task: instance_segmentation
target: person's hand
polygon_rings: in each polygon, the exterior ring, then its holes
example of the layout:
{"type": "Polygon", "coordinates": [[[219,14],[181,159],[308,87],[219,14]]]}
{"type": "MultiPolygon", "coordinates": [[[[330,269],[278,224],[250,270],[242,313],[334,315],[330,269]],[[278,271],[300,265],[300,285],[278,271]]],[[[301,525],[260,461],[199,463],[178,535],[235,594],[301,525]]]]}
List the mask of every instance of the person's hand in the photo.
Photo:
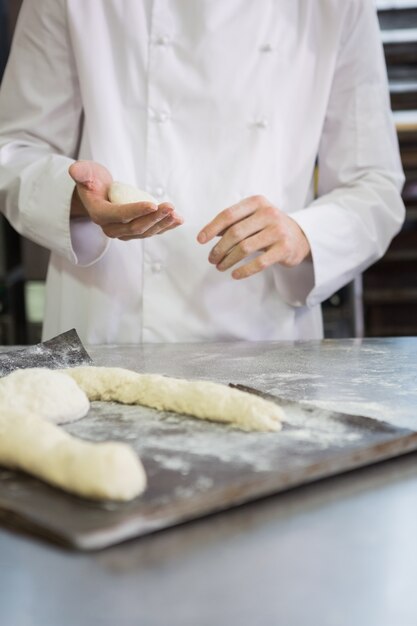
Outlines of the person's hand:
{"type": "Polygon", "coordinates": [[[235,269],[232,273],[233,279],[243,279],[259,272],[272,265],[277,263],[287,267],[293,267],[301,263],[310,253],[310,245],[303,231],[293,219],[270,203],[266,198],[260,195],[249,197],[219,213],[214,219],[201,230],[197,237],[198,242],[202,244],[209,242],[216,236],[221,237],[209,254],[209,262],[215,265],[219,271],[225,271],[238,263],[253,253],[260,253],[257,257],[235,269]]]}
{"type": "Polygon", "coordinates": [[[99,225],[108,237],[120,239],[124,241],[139,238],[145,238],[171,230],[183,223],[182,218],[175,213],[174,206],[167,202],[157,205],[150,202],[140,202],[125,204],[115,204],[110,202],[108,198],[108,190],[113,180],[111,174],[104,166],[92,161],[77,161],[70,166],[69,173],[76,183],[71,204],[71,217],[89,217],[95,224],[99,225]]]}

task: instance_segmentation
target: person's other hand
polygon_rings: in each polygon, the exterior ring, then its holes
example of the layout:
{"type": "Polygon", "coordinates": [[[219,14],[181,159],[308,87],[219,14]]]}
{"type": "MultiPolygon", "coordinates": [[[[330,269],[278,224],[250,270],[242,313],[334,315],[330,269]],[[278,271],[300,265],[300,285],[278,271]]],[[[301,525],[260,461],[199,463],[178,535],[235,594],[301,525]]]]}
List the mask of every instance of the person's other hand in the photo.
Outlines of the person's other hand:
{"type": "Polygon", "coordinates": [[[110,202],[108,198],[108,191],[113,180],[109,171],[101,164],[91,161],[77,161],[70,166],[69,173],[76,183],[71,204],[71,217],[89,217],[95,224],[99,225],[108,237],[120,239],[124,241],[139,238],[145,238],[171,230],[183,223],[182,218],[176,213],[172,204],[165,202],[158,205],[148,202],[140,202],[125,204],[115,204],[110,202]]]}
{"type": "Polygon", "coordinates": [[[214,219],[201,230],[197,237],[198,242],[202,244],[209,242],[216,236],[221,237],[209,254],[209,262],[215,265],[219,271],[225,271],[254,253],[260,253],[257,257],[235,269],[232,273],[233,279],[243,279],[255,274],[276,263],[289,267],[298,266],[310,253],[310,245],[303,231],[293,219],[270,203],[264,196],[258,195],[249,197],[219,213],[214,219]]]}

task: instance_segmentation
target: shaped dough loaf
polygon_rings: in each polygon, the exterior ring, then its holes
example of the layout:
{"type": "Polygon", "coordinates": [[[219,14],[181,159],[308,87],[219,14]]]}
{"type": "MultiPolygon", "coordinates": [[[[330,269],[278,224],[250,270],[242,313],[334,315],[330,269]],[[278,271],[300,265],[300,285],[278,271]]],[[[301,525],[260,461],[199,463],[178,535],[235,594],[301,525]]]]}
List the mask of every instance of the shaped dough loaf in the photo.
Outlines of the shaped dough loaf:
{"type": "Polygon", "coordinates": [[[275,404],[257,396],[213,382],[176,379],[154,374],[140,374],[126,369],[86,366],[65,370],[85,392],[90,400],[113,401],[125,404],[140,404],[160,410],[172,411],[193,416],[199,418],[231,424],[244,431],[277,431],[281,429],[281,421],[285,418],[281,408],[275,404]]]}
{"type": "Polygon", "coordinates": [[[90,404],[86,395],[72,378],[59,371],[42,368],[31,368],[14,371],[0,380],[0,406],[19,411],[25,411],[37,415],[57,424],[65,423],[77,420],[83,417],[88,413],[90,404]]]}
{"type": "Polygon", "coordinates": [[[146,487],[146,475],[140,460],[131,448],[125,444],[112,442],[94,443],[78,440],[47,420],[66,421],[69,417],[67,405],[71,394],[78,396],[79,406],[72,409],[72,419],[76,408],[80,417],[88,402],[81,390],[74,387],[72,379],[84,390],[90,400],[114,401],[126,404],[137,404],[230,424],[247,431],[278,431],[284,416],[280,407],[257,396],[211,382],[176,379],[150,374],[140,374],[125,369],[88,366],[59,371],[29,369],[17,372],[0,380],[0,464],[25,471],[67,491],[93,499],[129,500],[141,494],[146,487]],[[58,382],[60,393],[52,389],[58,382]],[[40,380],[41,388],[35,392],[35,388],[40,380]],[[49,386],[51,398],[46,397],[49,386]],[[45,402],[40,401],[45,392],[45,402]]]}
{"type": "Polygon", "coordinates": [[[146,486],[146,476],[140,461],[132,449],[125,444],[113,442],[91,443],[73,437],[60,428],[38,416],[23,411],[7,410],[1,405],[0,410],[0,464],[13,469],[21,469],[51,484],[83,497],[97,499],[130,500],[143,492],[146,486]]]}
{"type": "Polygon", "coordinates": [[[129,500],[141,494],[146,488],[146,475],[140,460],[128,445],[114,442],[92,443],[76,439],[48,420],[59,423],[81,418],[88,412],[89,400],[73,379],[64,373],[40,368],[17,370],[0,380],[0,464],[15,469],[20,469],[63,489],[81,496],[96,499],[129,500]]]}

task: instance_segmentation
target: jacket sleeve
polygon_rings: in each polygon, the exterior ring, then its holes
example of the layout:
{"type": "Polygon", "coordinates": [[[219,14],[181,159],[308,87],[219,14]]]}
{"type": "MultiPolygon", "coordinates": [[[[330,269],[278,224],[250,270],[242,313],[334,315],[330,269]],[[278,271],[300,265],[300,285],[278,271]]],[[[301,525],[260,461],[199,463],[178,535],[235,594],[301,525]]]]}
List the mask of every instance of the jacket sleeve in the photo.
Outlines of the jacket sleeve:
{"type": "Polygon", "coordinates": [[[276,277],[277,285],[286,301],[295,306],[313,306],[323,301],[384,255],[393,237],[400,229],[404,219],[405,209],[400,195],[404,180],[395,128],[390,107],[385,63],[377,18],[372,0],[361,0],[349,3],[349,10],[341,40],[318,153],[319,177],[319,197],[310,206],[291,214],[308,238],[312,253],[312,261],[306,261],[296,268],[277,268],[276,277]]]}
{"type": "Polygon", "coordinates": [[[0,91],[0,209],[18,232],[41,245],[63,256],[74,264],[90,265],[99,259],[106,251],[109,241],[98,226],[86,219],[70,220],[70,206],[74,185],[67,169],[77,155],[83,116],[81,99],[66,21],[65,3],[61,0],[25,0],[21,8],[11,52],[0,91]]]}

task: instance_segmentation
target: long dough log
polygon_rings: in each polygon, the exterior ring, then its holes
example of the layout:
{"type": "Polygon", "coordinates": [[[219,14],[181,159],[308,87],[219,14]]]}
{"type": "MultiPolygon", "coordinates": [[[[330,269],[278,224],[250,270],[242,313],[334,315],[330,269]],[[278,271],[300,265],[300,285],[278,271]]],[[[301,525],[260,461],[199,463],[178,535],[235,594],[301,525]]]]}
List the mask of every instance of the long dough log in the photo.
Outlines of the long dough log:
{"type": "MultiPolygon", "coordinates": [[[[146,486],[146,476],[140,460],[128,445],[112,442],[92,443],[76,439],[57,426],[47,421],[45,417],[7,404],[7,397],[4,393],[0,403],[0,464],[15,469],[21,469],[58,487],[81,496],[97,499],[129,500],[141,494],[146,486]]],[[[203,381],[191,381],[169,378],[157,375],[146,375],[119,368],[89,367],[80,367],[65,370],[85,392],[90,400],[115,401],[126,404],[138,404],[221,422],[230,423],[244,430],[275,431],[280,430],[283,413],[278,406],[261,398],[219,384],[203,381]]],[[[55,383],[54,372],[47,372],[51,377],[51,385],[55,383]]],[[[26,370],[27,377],[34,371],[26,370]]]]}
{"type": "Polygon", "coordinates": [[[193,416],[199,418],[231,424],[245,431],[277,431],[281,429],[281,421],[285,418],[281,408],[275,404],[256,396],[223,385],[205,381],[191,381],[150,374],[141,374],[125,369],[87,366],[73,368],[65,370],[85,392],[90,400],[113,401],[125,404],[140,404],[160,410],[172,411],[193,416]]]}
{"type": "Polygon", "coordinates": [[[0,464],[13,469],[20,469],[63,489],[78,495],[94,499],[129,500],[141,494],[146,486],[146,477],[142,464],[132,449],[127,445],[115,442],[91,443],[74,438],[62,429],[40,417],[24,412],[8,410],[3,405],[0,409],[0,464]]]}

